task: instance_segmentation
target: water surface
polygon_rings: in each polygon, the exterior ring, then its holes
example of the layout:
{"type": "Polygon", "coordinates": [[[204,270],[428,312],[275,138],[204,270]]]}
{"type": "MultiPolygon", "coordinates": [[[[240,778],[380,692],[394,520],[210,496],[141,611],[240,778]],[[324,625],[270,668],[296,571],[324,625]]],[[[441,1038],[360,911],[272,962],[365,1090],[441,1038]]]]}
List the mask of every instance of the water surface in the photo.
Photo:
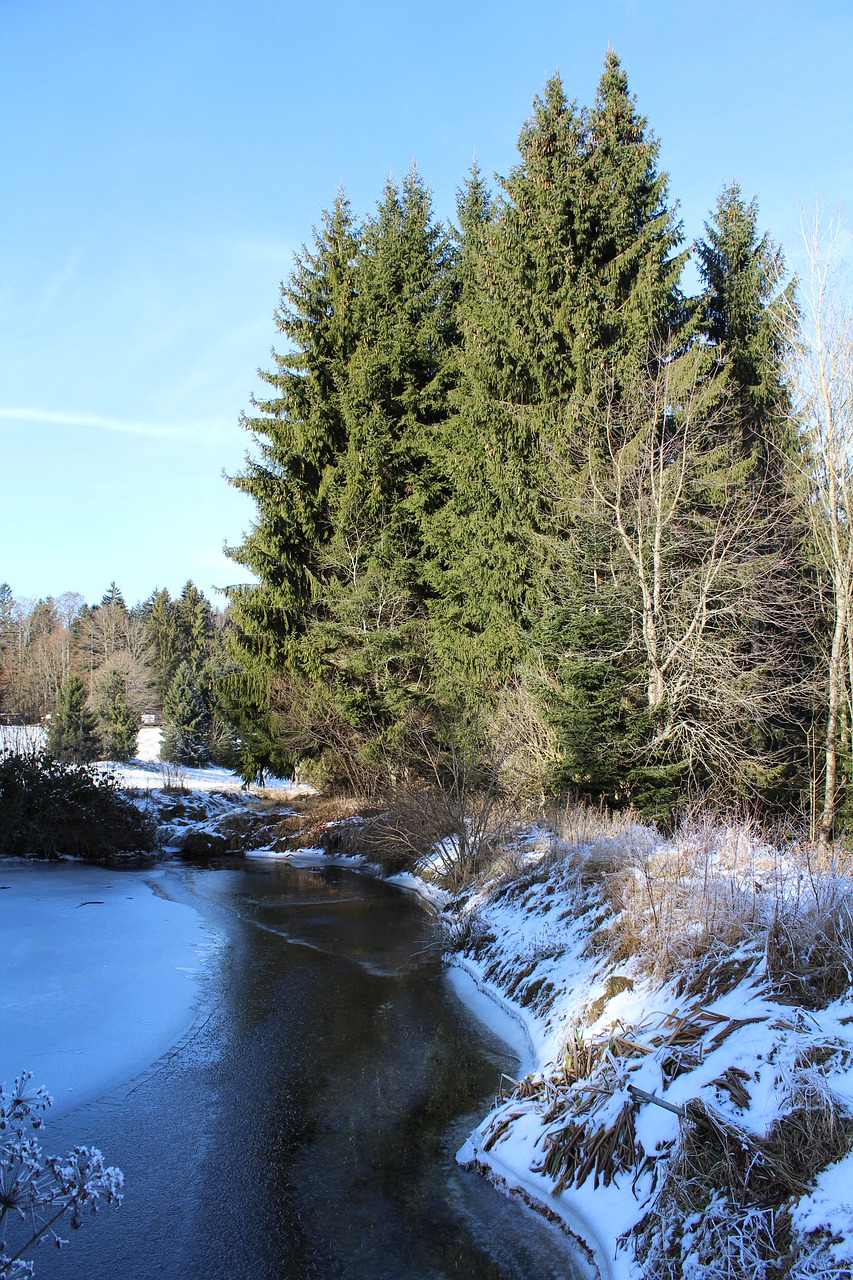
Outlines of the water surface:
{"type": "Polygon", "coordinates": [[[126,1172],[126,1203],[87,1222],[60,1254],[43,1246],[36,1253],[37,1273],[44,1280],[152,1280],[278,1280],[439,1280],[568,1280],[582,1273],[563,1234],[455,1165],[454,1152],[492,1100],[502,1070],[513,1071],[514,1063],[458,1002],[438,965],[433,923],[416,899],[380,882],[335,867],[299,868],[279,861],[219,862],[208,865],[171,864],[158,890],[198,909],[218,942],[203,958],[196,1025],[180,1044],[131,1083],[48,1124],[45,1150],[91,1141],[126,1172]]]}

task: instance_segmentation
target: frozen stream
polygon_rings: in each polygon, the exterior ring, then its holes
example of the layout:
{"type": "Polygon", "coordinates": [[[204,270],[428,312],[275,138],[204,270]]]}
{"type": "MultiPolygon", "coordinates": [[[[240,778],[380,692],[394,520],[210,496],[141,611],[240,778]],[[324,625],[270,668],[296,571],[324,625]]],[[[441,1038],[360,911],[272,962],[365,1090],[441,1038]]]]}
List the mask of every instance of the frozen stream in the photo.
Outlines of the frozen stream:
{"type": "Polygon", "coordinates": [[[88,1222],[61,1253],[43,1246],[35,1255],[40,1280],[193,1280],[332,1280],[440,1280],[557,1280],[580,1276],[565,1236],[455,1165],[454,1153],[515,1061],[466,1013],[435,961],[431,921],[414,899],[387,885],[333,866],[301,868],[277,860],[169,864],[150,871],[111,871],[77,865],[0,863],[0,920],[4,961],[0,1003],[0,1080],[28,1066],[58,1100],[42,1134],[49,1152],[92,1141],[126,1172],[125,1204],[88,1222]]]}

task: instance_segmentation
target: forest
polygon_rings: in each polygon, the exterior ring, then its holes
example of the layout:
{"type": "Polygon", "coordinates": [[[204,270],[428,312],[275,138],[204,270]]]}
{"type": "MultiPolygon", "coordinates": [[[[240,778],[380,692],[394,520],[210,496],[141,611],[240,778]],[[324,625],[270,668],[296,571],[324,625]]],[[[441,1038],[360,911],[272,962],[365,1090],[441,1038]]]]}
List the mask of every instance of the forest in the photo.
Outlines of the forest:
{"type": "Polygon", "coordinates": [[[759,227],[758,205],[732,183],[720,193],[696,245],[686,246],[655,136],[640,113],[616,53],[609,52],[591,108],[568,102],[558,75],[549,80],[518,137],[518,161],[493,192],[475,163],[459,193],[457,226],[445,227],[433,214],[428,187],[416,169],[386,184],[373,214],[359,221],[340,192],[282,285],[276,324],[283,341],[243,424],[255,443],[233,484],[255,501],[255,524],[230,554],[259,581],[231,590],[230,620],[244,695],[270,748],[316,779],[363,796],[464,787],[529,803],[567,796],[665,819],[697,796],[756,812],[797,815],[825,840],[845,821],[850,784],[850,597],[853,544],[849,519],[850,333],[833,324],[821,228],[813,229],[812,280],[789,279],[781,251],[759,227]],[[701,286],[691,297],[682,285],[690,262],[701,286]]]}
{"type": "Polygon", "coordinates": [[[455,226],[435,217],[428,185],[417,169],[386,183],[373,212],[359,219],[341,190],[281,285],[277,350],[242,425],[252,438],[243,469],[229,481],[255,503],[254,523],[228,555],[255,581],[229,588],[229,608],[218,613],[191,582],[177,600],[161,590],[129,610],[115,584],[94,608],[71,596],[23,608],[6,586],[0,599],[0,711],[42,717],[70,688],[111,756],[127,755],[141,713],[163,714],[166,755],[235,763],[249,779],[265,768],[384,805],[403,844],[427,844],[456,810],[486,814],[574,799],[667,821],[698,798],[720,808],[787,818],[826,843],[843,829],[850,811],[853,563],[850,325],[832,292],[833,238],[811,224],[807,276],[795,280],[759,219],[758,203],[733,183],[719,193],[699,241],[687,246],[656,138],[638,107],[616,53],[608,53],[592,106],[570,102],[555,74],[519,132],[517,163],[492,189],[475,162],[459,191],[455,226]]]}

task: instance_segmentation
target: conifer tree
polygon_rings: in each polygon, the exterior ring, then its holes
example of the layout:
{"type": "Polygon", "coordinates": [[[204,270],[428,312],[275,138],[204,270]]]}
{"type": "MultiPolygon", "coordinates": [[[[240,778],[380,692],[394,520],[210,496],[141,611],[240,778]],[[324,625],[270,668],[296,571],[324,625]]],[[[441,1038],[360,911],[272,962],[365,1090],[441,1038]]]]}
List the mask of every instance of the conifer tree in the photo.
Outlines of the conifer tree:
{"type": "Polygon", "coordinates": [[[744,725],[744,734],[754,740],[757,754],[775,754],[775,768],[763,770],[761,789],[766,803],[797,803],[796,790],[804,787],[807,771],[806,736],[811,714],[806,690],[812,682],[815,661],[814,632],[800,483],[806,467],[796,429],[785,372],[787,353],[783,320],[797,314],[794,282],[785,283],[784,255],[767,234],[759,234],[757,200],[745,201],[736,182],[724,187],[696,250],[705,290],[699,301],[700,328],[717,352],[718,367],[730,395],[735,448],[750,463],[749,482],[744,488],[744,500],[753,503],[752,529],[756,617],[749,645],[755,676],[777,690],[777,712],[764,727],[744,725]]]}
{"type": "Polygon", "coordinates": [[[135,753],[139,723],[139,716],[130,699],[126,682],[120,670],[113,668],[106,675],[97,688],[96,711],[99,719],[104,749],[109,759],[125,761],[135,753]]]}
{"type": "Polygon", "coordinates": [[[689,339],[679,279],[686,255],[677,251],[682,232],[669,201],[667,175],[657,170],[658,144],[636,106],[617,55],[609,51],[592,109],[585,113],[574,187],[574,215],[572,387],[554,439],[546,483],[550,498],[548,527],[544,539],[548,568],[542,579],[535,640],[544,661],[543,701],[557,736],[558,763],[555,777],[559,786],[612,802],[641,801],[660,813],[663,794],[671,798],[673,781],[667,766],[640,767],[642,749],[653,730],[642,686],[643,657],[632,648],[637,604],[630,581],[613,572],[622,555],[610,517],[589,487],[590,463],[606,454],[605,425],[623,416],[618,406],[642,378],[656,379],[656,363],[678,351],[689,339]]]}
{"type": "Polygon", "coordinates": [[[71,674],[62,682],[51,717],[46,744],[48,753],[63,762],[86,763],[97,758],[100,746],[96,717],[88,705],[86,685],[79,675],[71,674]]]}
{"type": "Polygon", "coordinates": [[[462,336],[457,387],[441,453],[448,497],[430,524],[433,641],[460,697],[466,688],[495,691],[524,657],[530,621],[535,612],[541,556],[538,536],[544,527],[545,455],[575,385],[577,221],[585,127],[581,113],[567,101],[557,75],[550,80],[519,137],[520,162],[501,183],[501,198],[491,206],[476,168],[460,198],[462,288],[459,311],[462,336]]]}
{"type": "Polygon", "coordinates": [[[579,257],[577,379],[576,394],[585,395],[601,389],[603,368],[611,385],[645,370],[654,349],[671,351],[674,338],[686,319],[678,282],[688,254],[677,250],[683,236],[674,208],[669,202],[668,175],[658,169],[659,144],[629,91],[627,76],[614,50],[608,50],[594,103],[586,119],[585,175],[579,221],[582,250],[579,257]]]}
{"type": "Polygon", "coordinates": [[[341,394],[346,366],[355,346],[355,264],[361,238],[343,193],[324,216],[311,249],[303,248],[287,281],[283,285],[275,320],[286,350],[274,353],[274,367],[258,374],[269,389],[267,398],[252,399],[253,414],[243,416],[242,425],[255,439],[258,454],[247,457],[245,470],[230,479],[232,484],[256,503],[256,519],[241,545],[228,549],[228,554],[258,577],[258,583],[230,588],[233,634],[242,667],[262,687],[270,670],[298,667],[297,640],[304,632],[316,584],[318,547],[328,540],[327,488],[330,470],[345,447],[346,433],[342,416],[341,394]]]}
{"type": "Polygon", "coordinates": [[[346,441],[328,481],[329,539],[324,551],[316,611],[306,642],[318,663],[317,674],[342,719],[352,727],[362,756],[390,751],[425,683],[423,523],[438,499],[434,463],[435,437],[445,416],[454,330],[450,243],[446,231],[433,221],[430,194],[415,169],[399,185],[389,182],[374,217],[367,222],[357,269],[357,340],[347,366],[342,402],[346,441]]]}
{"type": "Polygon", "coordinates": [[[146,628],[153,650],[157,684],[158,700],[161,705],[182,658],[182,643],[177,610],[168,590],[162,589],[154,592],[144,605],[144,616],[146,628]]]}
{"type": "Polygon", "coordinates": [[[188,662],[184,661],[178,668],[166,696],[163,713],[163,729],[161,749],[161,758],[166,761],[193,766],[203,765],[210,757],[208,741],[211,721],[210,708],[203,691],[188,662]]]}
{"type": "Polygon", "coordinates": [[[758,236],[756,199],[746,204],[737,183],[724,187],[710,221],[705,224],[706,239],[697,241],[696,252],[705,291],[700,301],[702,330],[716,347],[737,403],[737,419],[743,431],[742,447],[745,454],[755,454],[763,483],[785,470],[785,460],[798,452],[792,428],[789,397],[784,378],[785,347],[779,318],[794,304],[793,284],[784,285],[784,257],[766,234],[758,236]]]}

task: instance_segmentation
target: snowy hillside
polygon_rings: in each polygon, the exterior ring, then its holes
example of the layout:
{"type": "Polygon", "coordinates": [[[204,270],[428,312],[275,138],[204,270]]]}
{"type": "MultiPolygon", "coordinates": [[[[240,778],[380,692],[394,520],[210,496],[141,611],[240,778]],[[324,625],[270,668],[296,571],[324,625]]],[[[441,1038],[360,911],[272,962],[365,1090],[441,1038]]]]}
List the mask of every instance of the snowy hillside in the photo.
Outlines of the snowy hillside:
{"type": "Polygon", "coordinates": [[[850,1277],[853,1264],[853,1003],[848,992],[853,961],[853,888],[825,852],[803,846],[774,851],[751,832],[701,823],[668,842],[641,826],[581,815],[558,835],[533,832],[515,858],[480,887],[455,897],[446,913],[452,962],[525,1025],[536,1068],[519,1082],[507,1081],[497,1104],[459,1154],[459,1159],[544,1204],[592,1246],[601,1276],[632,1280],[642,1277],[850,1277]]]}

